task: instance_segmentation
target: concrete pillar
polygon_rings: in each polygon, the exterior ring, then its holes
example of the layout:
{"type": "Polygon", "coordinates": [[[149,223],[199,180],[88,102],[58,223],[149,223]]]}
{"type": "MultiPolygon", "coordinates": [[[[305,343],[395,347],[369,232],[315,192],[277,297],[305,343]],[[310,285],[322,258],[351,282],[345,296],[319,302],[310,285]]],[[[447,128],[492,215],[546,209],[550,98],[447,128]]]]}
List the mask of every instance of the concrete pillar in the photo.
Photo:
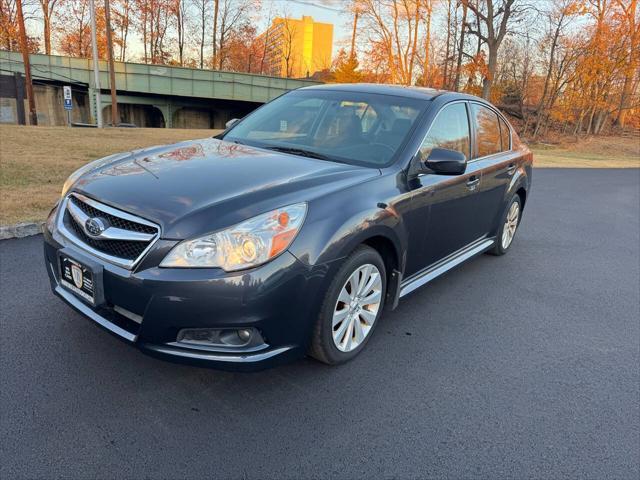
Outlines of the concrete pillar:
{"type": "Polygon", "coordinates": [[[96,124],[97,124],[97,108],[96,95],[96,91],[93,87],[89,87],[88,93],[90,106],[90,115],[91,123],[96,124]]]}
{"type": "Polygon", "coordinates": [[[14,74],[14,78],[16,101],[16,109],[18,124],[21,125],[26,125],[26,118],[24,102],[25,98],[25,94],[24,81],[21,74],[16,72],[14,74]]]}

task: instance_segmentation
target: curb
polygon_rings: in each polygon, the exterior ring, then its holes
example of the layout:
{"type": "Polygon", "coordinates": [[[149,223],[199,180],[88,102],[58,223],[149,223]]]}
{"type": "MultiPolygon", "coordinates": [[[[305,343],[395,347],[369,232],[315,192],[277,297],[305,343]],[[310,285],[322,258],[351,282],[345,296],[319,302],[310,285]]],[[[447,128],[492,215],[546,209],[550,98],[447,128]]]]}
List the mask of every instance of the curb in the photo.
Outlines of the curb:
{"type": "Polygon", "coordinates": [[[26,223],[20,223],[12,225],[0,226],[0,240],[15,238],[21,238],[40,234],[43,230],[45,222],[30,222],[26,223]]]}

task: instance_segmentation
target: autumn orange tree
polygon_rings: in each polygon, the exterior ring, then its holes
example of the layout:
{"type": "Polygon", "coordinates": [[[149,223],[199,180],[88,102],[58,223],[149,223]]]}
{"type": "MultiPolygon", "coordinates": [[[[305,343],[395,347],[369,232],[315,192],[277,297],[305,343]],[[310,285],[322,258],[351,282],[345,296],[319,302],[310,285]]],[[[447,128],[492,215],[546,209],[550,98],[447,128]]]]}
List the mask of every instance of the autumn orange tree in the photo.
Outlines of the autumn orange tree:
{"type": "MultiPolygon", "coordinates": [[[[10,51],[20,51],[19,33],[17,15],[17,3],[19,0],[0,0],[0,48],[10,51]]],[[[22,0],[23,13],[25,21],[36,17],[36,2],[33,0],[22,0]]],[[[37,36],[28,34],[27,41],[29,51],[33,53],[38,53],[40,46],[40,40],[37,36]]]]}

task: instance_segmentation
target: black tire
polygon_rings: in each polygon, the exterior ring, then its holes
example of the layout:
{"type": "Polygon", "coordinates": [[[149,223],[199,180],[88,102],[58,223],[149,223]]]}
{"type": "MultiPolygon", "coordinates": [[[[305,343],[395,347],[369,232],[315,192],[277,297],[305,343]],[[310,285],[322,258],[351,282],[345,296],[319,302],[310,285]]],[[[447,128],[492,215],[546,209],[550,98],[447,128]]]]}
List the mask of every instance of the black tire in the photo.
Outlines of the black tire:
{"type": "Polygon", "coordinates": [[[341,364],[350,360],[359,354],[366,345],[373,334],[383,312],[387,286],[385,264],[379,253],[372,248],[364,245],[359,247],[346,259],[333,279],[328,289],[312,334],[309,355],[322,362],[331,365],[341,364]],[[380,273],[382,283],[381,296],[381,302],[374,322],[364,340],[354,349],[348,352],[344,352],[338,349],[334,343],[332,322],[334,310],[338,301],[338,297],[342,289],[349,278],[358,268],[367,264],[371,264],[377,267],[380,273]]]}
{"type": "Polygon", "coordinates": [[[516,231],[514,234],[517,233],[517,228],[519,225],[522,215],[522,203],[519,195],[515,194],[507,205],[500,221],[500,227],[497,233],[495,243],[491,250],[486,253],[496,256],[500,256],[507,253],[513,243],[513,238],[505,248],[502,241],[503,236],[506,225],[507,216],[513,204],[517,202],[518,208],[518,213],[516,231]]]}

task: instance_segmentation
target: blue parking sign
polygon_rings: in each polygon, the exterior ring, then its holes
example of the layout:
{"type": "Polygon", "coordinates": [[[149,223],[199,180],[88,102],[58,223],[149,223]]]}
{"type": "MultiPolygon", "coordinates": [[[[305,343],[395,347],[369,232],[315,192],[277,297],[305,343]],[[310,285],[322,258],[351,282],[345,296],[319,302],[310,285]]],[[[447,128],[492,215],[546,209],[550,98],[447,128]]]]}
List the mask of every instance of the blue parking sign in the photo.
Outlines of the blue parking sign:
{"type": "Polygon", "coordinates": [[[64,109],[67,110],[72,110],[72,100],[70,99],[64,99],[64,109]]]}

